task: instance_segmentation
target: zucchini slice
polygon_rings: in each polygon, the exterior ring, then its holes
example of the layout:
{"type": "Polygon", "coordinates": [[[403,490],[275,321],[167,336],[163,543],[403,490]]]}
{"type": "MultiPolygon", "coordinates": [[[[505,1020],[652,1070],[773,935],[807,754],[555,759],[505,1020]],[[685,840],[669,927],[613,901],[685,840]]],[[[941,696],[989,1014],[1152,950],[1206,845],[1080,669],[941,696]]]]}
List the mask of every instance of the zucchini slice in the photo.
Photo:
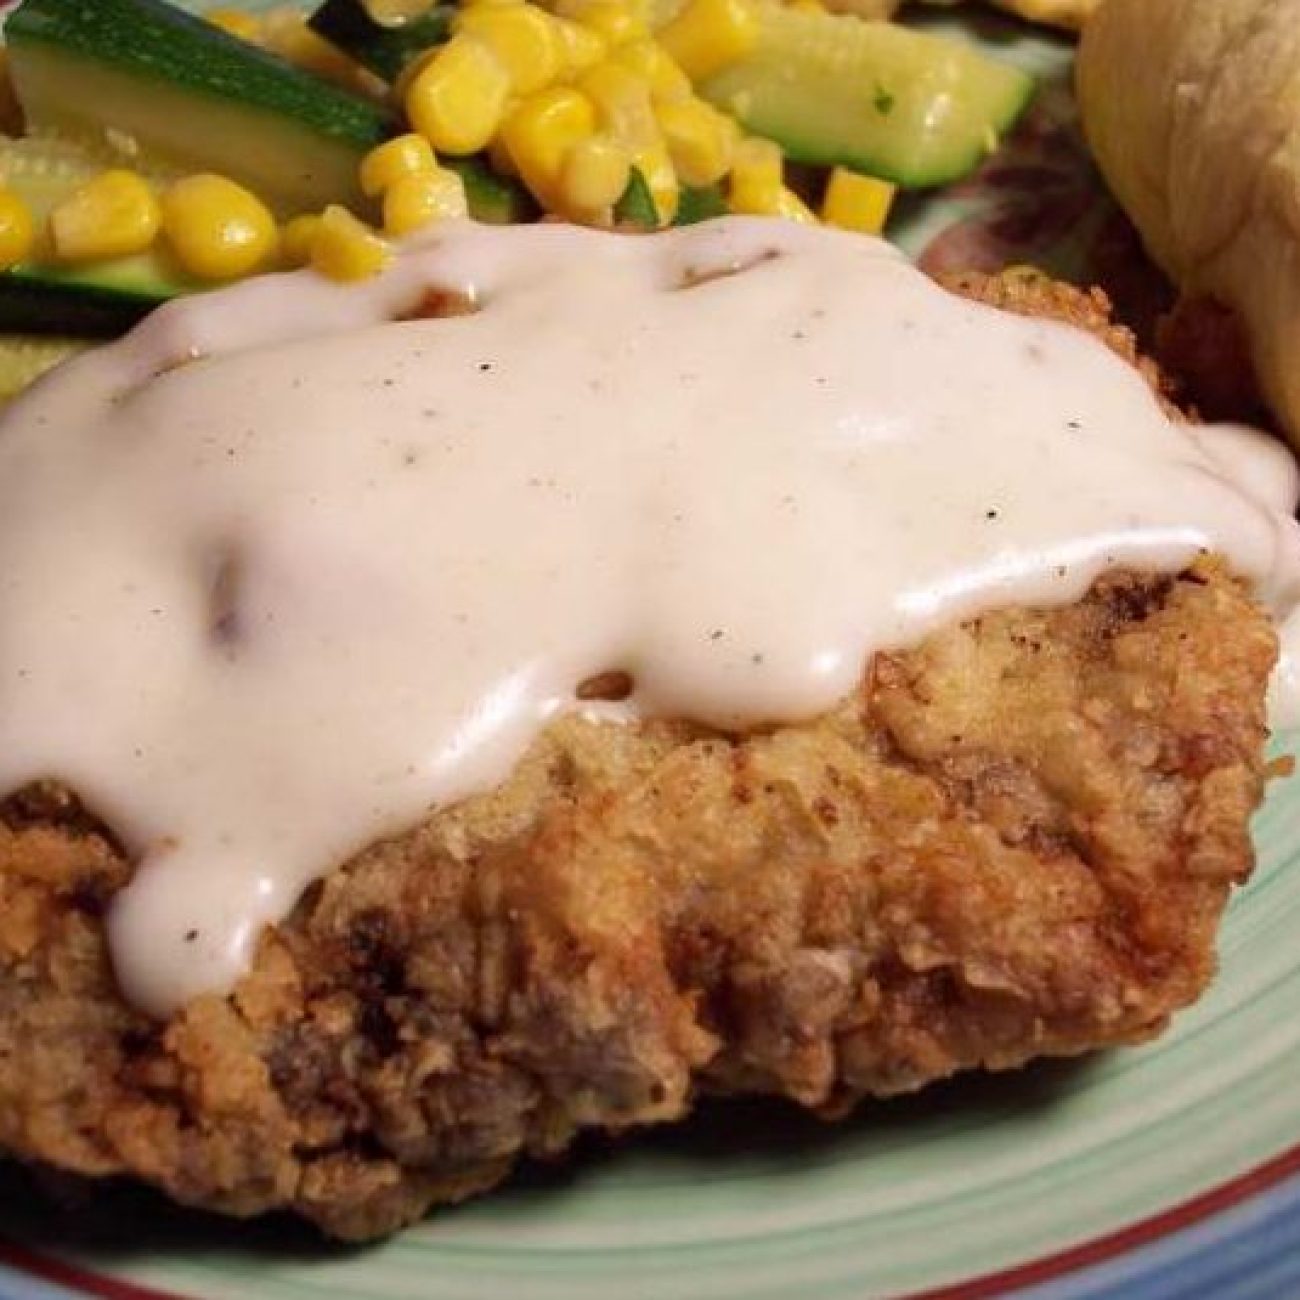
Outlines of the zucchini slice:
{"type": "Polygon", "coordinates": [[[396,82],[406,64],[425,49],[447,40],[451,33],[451,22],[455,9],[450,5],[438,5],[401,23],[385,23],[376,18],[362,0],[326,0],[309,19],[309,26],[336,47],[388,83],[396,82]]]}
{"type": "Polygon", "coordinates": [[[1018,69],[989,58],[966,44],[891,23],[800,10],[763,1],[759,44],[753,53],[700,84],[700,94],[738,119],[752,133],[772,139],[795,161],[826,166],[840,165],[912,188],[931,187],[957,180],[981,162],[1027,106],[1034,90],[1033,78],[1018,69]]]}
{"type": "Polygon", "coordinates": [[[24,0],[8,19],[5,30],[14,83],[29,126],[66,131],[110,132],[130,137],[157,158],[181,168],[217,170],[250,186],[283,215],[341,202],[361,212],[369,208],[360,191],[356,173],[362,155],[393,132],[394,122],[385,108],[334,86],[161,0],[24,0]]]}
{"type": "Polygon", "coordinates": [[[683,186],[680,194],[678,209],[673,222],[673,226],[684,226],[727,215],[728,209],[721,186],[716,184],[700,187],[683,186]]]}

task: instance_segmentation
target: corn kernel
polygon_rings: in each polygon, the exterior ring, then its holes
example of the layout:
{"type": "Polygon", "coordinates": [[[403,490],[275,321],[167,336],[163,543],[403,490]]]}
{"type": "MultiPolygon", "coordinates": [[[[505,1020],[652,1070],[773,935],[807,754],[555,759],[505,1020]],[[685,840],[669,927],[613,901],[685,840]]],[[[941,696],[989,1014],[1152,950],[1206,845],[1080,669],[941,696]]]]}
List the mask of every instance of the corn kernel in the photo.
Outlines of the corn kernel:
{"type": "Polygon", "coordinates": [[[693,186],[706,186],[717,182],[731,169],[736,147],[736,130],[734,121],[697,97],[659,104],[657,118],[676,172],[683,183],[693,186]]]}
{"type": "Polygon", "coordinates": [[[816,223],[816,217],[799,196],[784,185],[783,178],[783,158],[779,147],[769,140],[752,138],[742,141],[737,148],[729,180],[727,203],[730,211],[749,215],[776,216],[807,223],[816,223]]]}
{"type": "Polygon", "coordinates": [[[483,6],[460,13],[456,29],[476,36],[490,48],[507,70],[514,94],[527,95],[550,84],[560,76],[565,66],[565,53],[562,39],[551,16],[536,6],[528,3],[505,6],[483,6]]]}
{"type": "Polygon", "coordinates": [[[556,7],[561,16],[571,19],[597,33],[609,47],[616,47],[627,42],[646,39],[651,35],[644,10],[625,0],[562,0],[556,7]]]}
{"type": "Polygon", "coordinates": [[[373,90],[372,75],[308,25],[308,16],[294,6],[285,5],[270,11],[262,20],[262,44],[289,62],[320,77],[353,89],[373,90]]]}
{"type": "Polygon", "coordinates": [[[733,213],[750,215],[780,217],[804,223],[816,223],[817,217],[798,195],[783,185],[772,185],[737,183],[733,180],[727,195],[727,207],[733,213]]]}
{"type": "Polygon", "coordinates": [[[614,206],[626,190],[631,172],[631,157],[627,147],[605,136],[593,135],[574,144],[563,161],[560,188],[565,214],[592,224],[608,224],[614,206]]]}
{"type": "Polygon", "coordinates": [[[437,160],[432,148],[424,137],[412,132],[395,137],[373,149],[362,159],[359,176],[362,191],[368,197],[377,198],[404,176],[434,172],[437,168],[437,160]]]}
{"type": "Polygon", "coordinates": [[[690,80],[671,56],[653,40],[629,42],[612,51],[611,58],[647,81],[652,100],[657,104],[690,97],[693,92],[690,80]]]}
{"type": "Polygon", "coordinates": [[[392,96],[395,102],[404,105],[411,86],[417,78],[441,51],[442,45],[437,45],[425,49],[405,62],[392,86],[392,96]]]}
{"type": "Polygon", "coordinates": [[[321,216],[314,214],[302,214],[291,219],[283,227],[280,234],[280,260],[286,266],[295,268],[305,266],[310,262],[313,243],[321,223],[321,216]]]}
{"type": "Polygon", "coordinates": [[[543,205],[554,210],[558,200],[558,189],[566,156],[576,143],[595,133],[596,112],[589,98],[575,88],[553,86],[528,98],[507,118],[502,130],[505,145],[526,186],[543,205]]]}
{"type": "Polygon", "coordinates": [[[624,143],[637,146],[657,140],[660,134],[653,111],[648,80],[611,58],[596,65],[579,78],[577,85],[595,106],[602,127],[624,143]]]}
{"type": "Polygon", "coordinates": [[[259,18],[243,10],[225,7],[208,10],[203,16],[207,22],[218,27],[230,35],[250,43],[259,44],[263,35],[262,23],[259,18]]]}
{"type": "Polygon", "coordinates": [[[750,137],[741,141],[735,148],[731,180],[733,184],[755,187],[776,187],[783,183],[784,160],[780,148],[774,142],[756,137],[750,137]]]}
{"type": "Polygon", "coordinates": [[[278,244],[278,232],[273,215],[253,193],[227,178],[213,174],[198,174],[176,181],[163,194],[161,205],[163,231],[182,269],[204,280],[229,280],[253,273],[269,261],[278,244]]]}
{"type": "Polygon", "coordinates": [[[152,245],[162,223],[158,201],[146,181],[136,173],[121,169],[112,169],[99,174],[54,208],[49,219],[52,250],[57,260],[69,262],[93,261],[127,256],[144,251],[152,245]]]}
{"type": "Polygon", "coordinates": [[[657,39],[666,51],[693,81],[703,80],[751,53],[758,44],[760,29],[758,13],[749,0],[690,0],[676,17],[658,32],[657,39]]]}
{"type": "Polygon", "coordinates": [[[552,20],[564,54],[564,72],[571,77],[578,75],[604,58],[609,48],[608,43],[596,30],[566,18],[556,17],[552,20]]]}
{"type": "Polygon", "coordinates": [[[0,187],[0,271],[6,271],[24,260],[31,254],[35,241],[35,228],[31,213],[21,198],[10,189],[0,187]]]}
{"type": "Polygon", "coordinates": [[[823,14],[830,12],[821,0],[788,0],[787,7],[797,12],[823,14]]]}
{"type": "Polygon", "coordinates": [[[669,225],[676,216],[680,197],[680,188],[676,172],[665,144],[660,138],[637,149],[633,155],[633,163],[642,174],[653,198],[662,224],[669,225]]]}
{"type": "Polygon", "coordinates": [[[509,72],[488,45],[467,32],[452,37],[413,79],[405,95],[406,111],[415,129],[428,140],[436,151],[456,157],[483,150],[498,130],[505,114],[511,85],[509,72]]]}
{"type": "Polygon", "coordinates": [[[336,281],[349,282],[368,278],[382,271],[392,259],[393,248],[369,226],[340,205],[329,205],[321,215],[317,230],[311,244],[310,265],[318,272],[336,281]]]}
{"type": "Polygon", "coordinates": [[[834,168],[823,199],[821,214],[826,223],[845,229],[878,236],[884,229],[896,192],[896,186],[884,180],[855,173],[844,168],[834,168]]]}
{"type": "Polygon", "coordinates": [[[435,221],[467,217],[468,209],[465,187],[461,177],[452,171],[439,169],[432,172],[412,174],[401,177],[385,192],[383,203],[384,232],[390,237],[399,238],[435,221]]]}

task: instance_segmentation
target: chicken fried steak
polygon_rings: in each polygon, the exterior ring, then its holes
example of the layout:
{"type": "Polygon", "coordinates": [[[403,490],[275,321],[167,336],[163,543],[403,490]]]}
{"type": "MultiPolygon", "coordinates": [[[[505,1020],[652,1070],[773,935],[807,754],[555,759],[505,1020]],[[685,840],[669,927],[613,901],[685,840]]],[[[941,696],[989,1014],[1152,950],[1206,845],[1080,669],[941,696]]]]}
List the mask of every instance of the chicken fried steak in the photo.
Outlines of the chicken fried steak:
{"type": "MultiPolygon", "coordinates": [[[[501,1181],[520,1157],[559,1155],[583,1129],[622,1130],[681,1119],[700,1094],[769,1094],[835,1117],[865,1097],[903,1093],[967,1069],[998,1069],[1150,1038],[1204,989],[1213,972],[1215,928],[1230,892],[1252,869],[1248,820],[1263,790],[1264,694],[1277,643],[1268,615],[1219,561],[1205,560],[1178,574],[1108,573],[1075,605],[989,613],[872,660],[857,692],[816,721],[735,735],[668,720],[627,726],[570,716],[546,728],[506,782],[366,851],[310,888],[286,921],[264,934],[252,968],[230,996],[203,996],[162,1024],[131,1008],[114,984],[103,918],[133,866],[70,790],[44,783],[12,795],[0,811],[0,1146],[22,1161],[89,1176],[139,1178],[184,1203],[242,1216],[288,1208],[341,1238],[370,1239],[501,1181]]],[[[1087,325],[1134,361],[1128,336],[1107,326],[1102,301],[1042,282],[962,279],[963,293],[1087,325]]]]}

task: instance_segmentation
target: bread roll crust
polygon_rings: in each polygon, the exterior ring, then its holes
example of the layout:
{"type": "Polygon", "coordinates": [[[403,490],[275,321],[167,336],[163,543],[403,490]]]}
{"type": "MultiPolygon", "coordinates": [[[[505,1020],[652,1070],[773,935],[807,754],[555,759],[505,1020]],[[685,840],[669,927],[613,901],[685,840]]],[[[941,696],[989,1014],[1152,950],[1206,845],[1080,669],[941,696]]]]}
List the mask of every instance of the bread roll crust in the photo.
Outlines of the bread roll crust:
{"type": "Polygon", "coordinates": [[[1238,313],[1247,329],[1261,391],[1294,444],[1300,447],[1300,368],[1293,363],[1300,347],[1300,0],[1108,0],[1085,29],[1077,64],[1077,87],[1087,139],[1108,183],[1140,231],[1150,253],[1187,296],[1211,296],[1238,313]]]}

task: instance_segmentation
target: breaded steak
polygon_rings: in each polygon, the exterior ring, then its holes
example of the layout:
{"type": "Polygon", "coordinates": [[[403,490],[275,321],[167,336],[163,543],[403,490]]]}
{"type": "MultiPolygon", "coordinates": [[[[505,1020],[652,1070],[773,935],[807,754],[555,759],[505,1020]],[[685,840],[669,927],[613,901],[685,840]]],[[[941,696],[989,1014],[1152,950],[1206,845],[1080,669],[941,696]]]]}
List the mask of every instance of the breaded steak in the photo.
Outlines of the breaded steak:
{"type": "MultiPolygon", "coordinates": [[[[1209,559],[1178,575],[1109,574],[1073,607],[993,613],[871,662],[856,693],[822,719],[734,737],[671,721],[625,727],[570,717],[548,728],[507,783],[362,854],[311,889],[288,921],[264,937],[255,966],[231,997],[198,1000],[165,1025],[133,1012],[115,989],[102,917],[133,868],[71,792],[52,785],[17,792],[0,807],[0,1147],[25,1161],[95,1177],[128,1174],[188,1203],[240,1215],[287,1207],[343,1238],[376,1237],[501,1180],[521,1155],[556,1155],[585,1127],[620,1129],[680,1118],[700,1092],[774,1094],[834,1116],[865,1096],[904,1092],[968,1068],[998,1069],[1148,1038],[1202,991],[1213,972],[1215,929],[1230,890],[1252,867],[1248,820],[1263,791],[1264,695],[1277,644],[1268,616],[1221,565],[1209,559]]],[[[1106,328],[1100,301],[1043,283],[962,281],[964,292],[1106,328]]]]}

